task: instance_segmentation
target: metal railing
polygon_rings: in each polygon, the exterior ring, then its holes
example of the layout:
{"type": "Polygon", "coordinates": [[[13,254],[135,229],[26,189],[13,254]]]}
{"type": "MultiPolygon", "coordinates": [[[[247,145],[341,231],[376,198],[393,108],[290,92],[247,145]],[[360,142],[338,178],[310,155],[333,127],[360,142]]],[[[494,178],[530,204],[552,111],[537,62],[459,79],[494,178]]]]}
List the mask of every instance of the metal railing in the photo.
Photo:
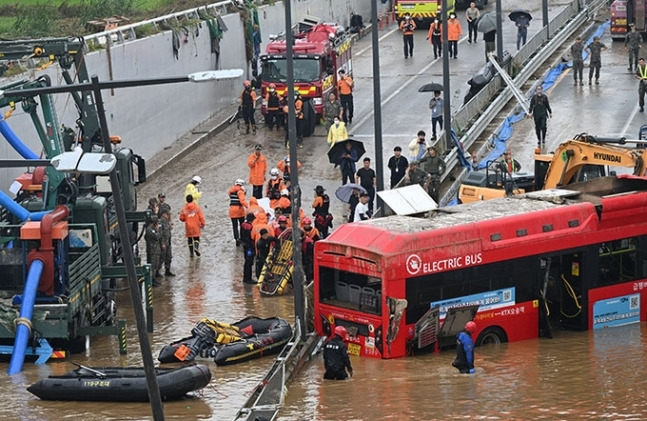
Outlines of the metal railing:
{"type": "MultiPolygon", "coordinates": [[[[606,0],[595,0],[578,12],[577,0],[571,3],[550,22],[551,33],[557,34],[549,41],[546,35],[546,31],[541,31],[534,35],[513,58],[512,65],[515,69],[526,63],[514,79],[516,86],[522,86],[539,68],[569,37],[601,7],[606,4],[606,0]]],[[[458,130],[461,142],[465,151],[469,149],[513,96],[511,89],[507,86],[493,101],[492,99],[502,86],[502,78],[498,75],[464,106],[459,109],[452,119],[451,127],[458,130]],[[469,129],[460,137],[463,128],[469,125],[469,129]]],[[[440,179],[444,181],[459,163],[458,149],[454,148],[445,156],[446,170],[440,179]]],[[[454,198],[467,170],[463,169],[454,184],[443,196],[440,201],[443,206],[454,198]]],[[[445,145],[441,138],[440,144],[445,145]]]]}
{"type": "Polygon", "coordinates": [[[84,37],[86,44],[91,43],[95,43],[98,45],[102,45],[106,43],[121,42],[137,39],[136,29],[145,27],[150,25],[159,30],[159,26],[163,24],[168,25],[170,21],[176,24],[184,20],[201,20],[199,13],[206,13],[214,17],[227,13],[227,5],[235,5],[235,0],[225,0],[220,2],[181,11],[127,25],[121,26],[101,32],[88,35],[84,37]]]}

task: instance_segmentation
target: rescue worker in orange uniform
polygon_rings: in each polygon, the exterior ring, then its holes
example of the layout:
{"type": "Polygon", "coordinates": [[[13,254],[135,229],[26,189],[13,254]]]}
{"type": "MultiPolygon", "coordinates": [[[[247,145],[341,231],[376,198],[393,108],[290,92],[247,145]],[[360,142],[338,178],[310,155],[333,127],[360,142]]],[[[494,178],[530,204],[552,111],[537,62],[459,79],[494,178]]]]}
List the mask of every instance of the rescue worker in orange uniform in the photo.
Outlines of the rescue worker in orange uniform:
{"type": "Polygon", "coordinates": [[[255,197],[251,197],[249,201],[249,206],[247,210],[248,213],[251,213],[256,216],[257,214],[261,213],[265,213],[265,209],[262,206],[258,205],[258,201],[255,197]]]}
{"type": "Polygon", "coordinates": [[[239,228],[245,220],[246,210],[249,206],[245,197],[244,184],[244,180],[238,178],[235,182],[234,186],[229,189],[228,194],[230,202],[229,212],[229,216],[231,220],[235,242],[237,247],[241,244],[239,228]]]}
{"type": "Polygon", "coordinates": [[[199,248],[200,242],[201,230],[205,225],[205,220],[203,212],[200,208],[194,201],[192,195],[187,195],[185,199],[187,203],[186,204],[181,211],[179,217],[180,221],[185,222],[185,230],[190,253],[190,257],[194,257],[194,253],[199,257],[201,254],[199,248]]]}
{"type": "Polygon", "coordinates": [[[450,13],[450,18],[447,23],[447,33],[449,44],[449,57],[452,58],[457,59],[457,55],[458,53],[457,48],[458,42],[462,34],[462,30],[461,25],[454,13],[450,13]]]}
{"type": "Polygon", "coordinates": [[[268,218],[266,213],[260,213],[255,216],[255,218],[252,224],[253,228],[251,234],[252,240],[256,243],[260,237],[260,230],[265,229],[269,232],[271,236],[274,236],[274,230],[272,226],[268,222],[268,218]]]}
{"type": "MultiPolygon", "coordinates": [[[[283,175],[283,180],[287,189],[291,191],[290,174],[290,160],[289,156],[285,156],[284,158],[277,163],[277,167],[283,175]]],[[[297,159],[297,169],[300,170],[301,164],[297,159]]]]}
{"type": "Polygon", "coordinates": [[[241,103],[243,117],[246,125],[246,134],[250,134],[250,124],[254,135],[256,132],[256,124],[254,114],[256,102],[257,97],[255,92],[252,88],[251,83],[248,79],[243,82],[244,87],[243,91],[240,97],[240,105],[241,103]]]}
{"type": "Polygon", "coordinates": [[[266,191],[266,195],[270,200],[270,206],[273,210],[278,203],[278,201],[280,198],[280,191],[286,188],[284,183],[277,168],[273,168],[270,172],[270,179],[267,184],[266,191]]]}
{"type": "Polygon", "coordinates": [[[339,75],[337,85],[339,95],[342,108],[342,119],[346,125],[351,125],[354,113],[354,107],[352,91],[353,91],[354,83],[352,77],[346,75],[345,69],[340,69],[338,73],[339,75]]]}
{"type": "Polygon", "coordinates": [[[409,56],[413,57],[413,50],[414,46],[413,37],[414,32],[417,26],[414,20],[411,18],[410,13],[406,12],[404,19],[400,23],[399,28],[403,35],[404,53],[404,57],[406,60],[409,56]]]}
{"type": "Polygon", "coordinates": [[[265,100],[267,109],[266,123],[270,131],[273,131],[274,126],[276,126],[278,131],[281,126],[281,122],[279,118],[280,99],[276,91],[276,87],[274,83],[271,83],[267,92],[265,96],[265,100]]]}
{"type": "Polygon", "coordinates": [[[261,152],[262,146],[256,143],[254,152],[248,158],[248,165],[250,169],[249,181],[253,188],[253,192],[252,194],[255,198],[260,199],[263,197],[263,185],[265,184],[267,167],[267,161],[265,156],[261,152]]]}
{"type": "Polygon", "coordinates": [[[302,220],[303,224],[303,230],[305,231],[305,235],[311,239],[315,242],[322,238],[317,228],[313,227],[312,224],[312,220],[308,217],[307,217],[302,220]]]}
{"type": "Polygon", "coordinates": [[[274,209],[280,209],[282,215],[291,215],[291,205],[290,194],[287,188],[283,188],[280,193],[280,197],[274,209]]]}

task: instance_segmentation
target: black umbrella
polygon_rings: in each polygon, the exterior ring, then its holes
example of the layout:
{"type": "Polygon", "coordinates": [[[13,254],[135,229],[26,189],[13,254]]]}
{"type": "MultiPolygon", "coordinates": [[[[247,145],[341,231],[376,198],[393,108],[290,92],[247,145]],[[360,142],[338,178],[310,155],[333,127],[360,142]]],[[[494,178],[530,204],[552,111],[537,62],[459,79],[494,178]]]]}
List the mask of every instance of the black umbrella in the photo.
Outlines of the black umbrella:
{"type": "Polygon", "coordinates": [[[497,17],[495,12],[491,11],[482,14],[478,19],[476,23],[478,32],[488,33],[497,29],[497,17]]]}
{"type": "Polygon", "coordinates": [[[355,151],[357,154],[357,160],[365,153],[365,148],[363,142],[351,139],[346,139],[348,140],[336,142],[331,148],[328,152],[329,162],[337,165],[341,165],[342,155],[347,153],[346,144],[350,142],[352,146],[351,151],[355,151]]]}
{"type": "Polygon", "coordinates": [[[418,89],[418,92],[426,92],[443,91],[443,87],[444,86],[439,83],[435,83],[431,82],[433,83],[429,83],[422,86],[418,89]]]}
{"type": "Polygon", "coordinates": [[[519,10],[515,10],[508,15],[509,19],[514,22],[521,16],[519,15],[525,15],[528,19],[528,21],[532,20],[532,16],[527,10],[521,9],[517,9],[519,10]]]}

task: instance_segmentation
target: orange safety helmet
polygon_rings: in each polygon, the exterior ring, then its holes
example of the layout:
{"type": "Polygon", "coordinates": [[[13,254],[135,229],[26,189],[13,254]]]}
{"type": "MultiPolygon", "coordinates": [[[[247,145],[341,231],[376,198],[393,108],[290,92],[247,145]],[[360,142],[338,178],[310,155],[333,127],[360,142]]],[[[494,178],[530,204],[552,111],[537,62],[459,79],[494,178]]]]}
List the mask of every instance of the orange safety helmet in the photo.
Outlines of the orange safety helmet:
{"type": "Polygon", "coordinates": [[[466,324],[464,329],[471,334],[472,334],[476,331],[477,327],[476,323],[473,321],[468,321],[466,324]]]}
{"type": "Polygon", "coordinates": [[[272,82],[269,86],[269,88],[274,89],[276,88],[276,85],[273,83],[272,82]]]}
{"type": "Polygon", "coordinates": [[[340,325],[336,326],[334,330],[334,334],[340,336],[341,338],[345,338],[347,334],[347,333],[346,329],[342,326],[338,326],[340,325]]]}
{"type": "Polygon", "coordinates": [[[247,87],[251,86],[251,82],[249,80],[245,80],[243,83],[244,86],[247,87]]]}
{"type": "Polygon", "coordinates": [[[312,220],[308,217],[305,217],[303,220],[303,224],[306,225],[310,225],[312,224],[312,220]]]}

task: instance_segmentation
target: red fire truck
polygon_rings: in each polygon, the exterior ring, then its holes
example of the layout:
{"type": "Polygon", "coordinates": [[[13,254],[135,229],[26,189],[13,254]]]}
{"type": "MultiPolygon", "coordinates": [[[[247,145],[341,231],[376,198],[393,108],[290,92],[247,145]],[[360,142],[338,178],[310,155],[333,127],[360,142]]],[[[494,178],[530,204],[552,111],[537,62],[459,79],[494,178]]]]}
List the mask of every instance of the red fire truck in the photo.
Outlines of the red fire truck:
{"type": "MultiPolygon", "coordinates": [[[[293,48],[295,89],[299,92],[304,99],[312,99],[313,105],[317,115],[322,117],[325,100],[330,92],[336,87],[338,70],[344,69],[348,75],[352,75],[352,53],[351,49],[352,39],[351,34],[344,31],[342,27],[335,24],[323,23],[318,23],[313,25],[300,25],[301,30],[296,34],[293,48]]],[[[271,83],[276,84],[276,90],[280,97],[287,92],[287,76],[286,43],[284,38],[276,38],[266,46],[266,54],[260,56],[262,68],[261,81],[261,93],[263,100],[261,111],[265,115],[267,111],[267,105],[264,99],[268,88],[271,83]]]]}

